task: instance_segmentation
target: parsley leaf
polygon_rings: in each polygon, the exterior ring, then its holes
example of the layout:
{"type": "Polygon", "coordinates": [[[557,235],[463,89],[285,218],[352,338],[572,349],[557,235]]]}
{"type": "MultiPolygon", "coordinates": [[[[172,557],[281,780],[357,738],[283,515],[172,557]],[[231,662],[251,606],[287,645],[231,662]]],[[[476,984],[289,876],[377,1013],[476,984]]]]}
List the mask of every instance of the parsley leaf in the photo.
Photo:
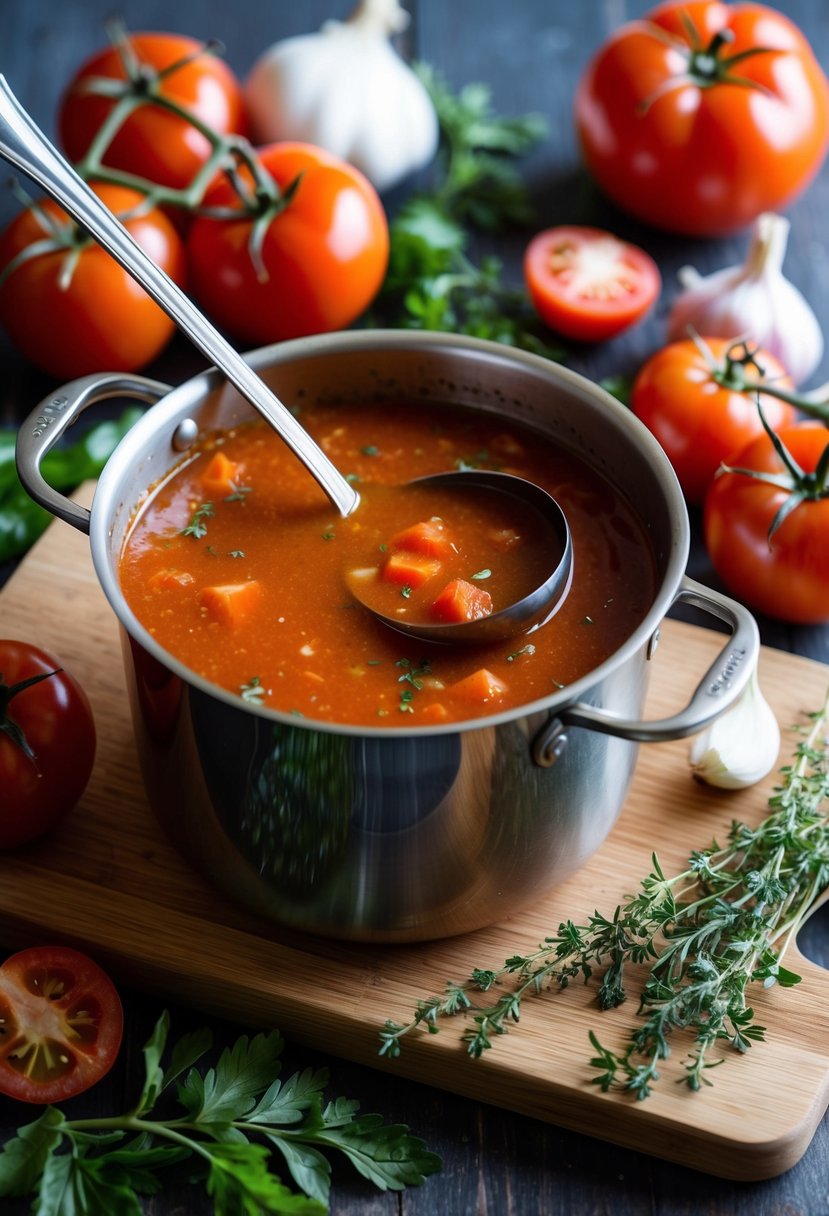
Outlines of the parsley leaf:
{"type": "Polygon", "coordinates": [[[242,1037],[220,1054],[215,1066],[202,1070],[196,1067],[212,1043],[207,1030],[188,1035],[174,1044],[165,1067],[169,1018],[164,1013],[144,1049],[145,1079],[136,1104],[126,1113],[89,1119],[68,1120],[60,1110],[51,1106],[35,1121],[25,1126],[0,1150],[0,1198],[34,1195],[33,1211],[43,1216],[142,1216],[141,1196],[162,1190],[165,1168],[187,1159],[191,1181],[203,1183],[218,1216],[263,1216],[267,1214],[325,1214],[328,1204],[332,1171],[327,1154],[340,1153],[365,1177],[382,1190],[418,1185],[440,1168],[440,1160],[402,1125],[385,1125],[380,1115],[358,1115],[359,1103],[346,1097],[323,1102],[328,1070],[308,1068],[283,1082],[279,1078],[283,1040],[278,1031],[242,1037]],[[176,1098],[186,1117],[163,1117],[155,1111],[160,1095],[176,1083],[176,1098]],[[298,1191],[292,1190],[272,1168],[275,1149],[298,1191]]]}
{"type": "Polygon", "coordinates": [[[501,261],[492,255],[475,262],[468,246],[473,232],[491,233],[510,225],[526,225],[532,213],[529,195],[511,160],[530,151],[547,129],[541,117],[534,115],[505,118],[493,114],[488,88],[472,83],[455,96],[434,72],[421,64],[418,69],[437,110],[441,136],[435,181],[430,190],[409,197],[390,224],[390,260],[386,279],[376,305],[375,323],[433,331],[458,332],[526,349],[558,360],[562,349],[550,345],[524,289],[503,284],[501,261]]]}

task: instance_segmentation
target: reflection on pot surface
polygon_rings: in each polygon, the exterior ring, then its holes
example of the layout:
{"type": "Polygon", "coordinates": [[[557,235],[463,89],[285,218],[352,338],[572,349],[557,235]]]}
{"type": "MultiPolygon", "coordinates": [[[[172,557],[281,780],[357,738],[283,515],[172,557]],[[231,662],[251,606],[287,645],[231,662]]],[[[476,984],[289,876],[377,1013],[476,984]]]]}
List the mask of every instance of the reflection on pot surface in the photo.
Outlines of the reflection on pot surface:
{"type": "MultiPolygon", "coordinates": [[[[548,722],[542,714],[463,732],[377,737],[351,735],[264,720],[184,684],[172,745],[158,747],[158,725],[133,679],[143,773],[155,808],[181,851],[215,878],[238,903],[287,924],[357,939],[404,940],[461,933],[495,919],[536,898],[579,866],[603,840],[617,815],[619,790],[627,788],[637,748],[629,742],[587,732],[576,750],[566,748],[555,767],[541,767],[531,760],[532,741],[548,722]]],[[[145,661],[138,655],[137,671],[143,672],[145,661]]]]}

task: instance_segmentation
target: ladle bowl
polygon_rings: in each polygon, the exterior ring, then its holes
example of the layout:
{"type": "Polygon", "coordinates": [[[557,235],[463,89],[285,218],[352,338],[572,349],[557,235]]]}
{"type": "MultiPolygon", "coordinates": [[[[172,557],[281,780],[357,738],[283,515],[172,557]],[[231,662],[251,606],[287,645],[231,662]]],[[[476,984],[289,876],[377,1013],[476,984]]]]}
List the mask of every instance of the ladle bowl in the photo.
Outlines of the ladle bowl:
{"type": "Polygon", "coordinates": [[[401,633],[432,642],[471,645],[494,643],[516,635],[532,632],[550,620],[563,602],[572,581],[573,553],[570,532],[564,513],[555,499],[538,485],[507,473],[482,470],[469,470],[436,474],[414,480],[410,485],[437,489],[462,487],[515,497],[533,508],[541,523],[545,553],[549,556],[549,575],[530,592],[506,607],[475,619],[457,623],[426,622],[384,613],[362,597],[359,581],[350,579],[349,587],[353,595],[387,626],[401,633]]]}
{"type": "MultiPolygon", "coordinates": [[[[157,266],[120,222],[49,141],[17,99],[4,77],[0,74],[0,155],[31,178],[80,225],[137,281],[197,347],[280,435],[323,489],[342,516],[349,516],[359,505],[359,495],[279,399],[167,274],[157,266]]],[[[550,523],[551,551],[554,556],[550,575],[530,596],[486,618],[446,626],[408,625],[405,631],[429,639],[477,642],[523,632],[555,610],[567,588],[570,566],[564,562],[570,548],[566,522],[556,504],[542,491],[519,478],[511,478],[510,493],[535,505],[550,523]],[[539,504],[539,494],[547,501],[539,504]]],[[[461,486],[470,484],[466,473],[441,474],[442,485],[451,477],[461,486]]],[[[477,488],[492,488],[486,476],[480,477],[477,488]]],[[[374,613],[387,624],[398,624],[382,614],[374,613]]]]}

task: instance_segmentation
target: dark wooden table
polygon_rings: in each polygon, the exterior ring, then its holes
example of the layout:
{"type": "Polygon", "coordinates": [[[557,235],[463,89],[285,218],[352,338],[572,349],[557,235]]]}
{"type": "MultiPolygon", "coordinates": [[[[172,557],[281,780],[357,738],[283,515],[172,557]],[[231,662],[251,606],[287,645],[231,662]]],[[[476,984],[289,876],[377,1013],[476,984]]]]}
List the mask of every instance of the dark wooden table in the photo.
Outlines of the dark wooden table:
{"type": "MultiPolygon", "coordinates": [[[[328,1063],[332,1091],[360,1098],[363,1111],[376,1110],[389,1120],[405,1122],[444,1158],[444,1170],[423,1188],[398,1195],[377,1193],[345,1169],[336,1169],[331,1209],[335,1213],[444,1213],[448,1216],[562,1216],[612,1212],[634,1216],[683,1216],[687,1213],[727,1213],[733,1216],[819,1216],[829,1212],[825,1164],[829,1143],[829,1120],[824,1120],[803,1160],[783,1177],[756,1185],[726,1182],[435,1090],[338,1060],[335,1041],[327,1058],[288,1046],[286,1068],[328,1063]]],[[[736,262],[744,255],[748,234],[718,241],[691,241],[651,232],[613,209],[590,184],[580,166],[571,120],[571,100],[580,69],[612,27],[650,7],[639,0],[569,4],[537,0],[406,0],[413,20],[400,45],[407,55],[431,63],[454,88],[476,80],[489,84],[496,109],[505,115],[539,111],[550,119],[550,135],[523,167],[537,205],[536,228],[559,222],[594,223],[637,241],[657,258],[664,276],[664,296],[652,316],[632,332],[600,347],[571,351],[567,364],[591,377],[632,373],[664,340],[666,314],[676,291],[676,269],[689,262],[708,271],[736,262]]],[[[26,3],[0,4],[0,69],[44,129],[52,135],[59,93],[75,67],[103,42],[103,24],[112,0],[32,0],[26,3]]],[[[168,29],[223,41],[230,65],[243,77],[262,48],[278,38],[313,30],[327,17],[347,15],[351,0],[305,0],[305,4],[263,3],[259,0],[181,0],[173,7],[146,0],[128,0],[121,9],[131,29],[168,29]]],[[[829,333],[829,168],[787,212],[792,226],[785,271],[805,294],[829,333]]],[[[141,1048],[162,1007],[138,992],[124,991],[127,1027],[123,1056],[108,1079],[72,1105],[77,1114],[110,1112],[133,1094],[142,1074],[141,1048]]],[[[17,424],[55,383],[25,363],[0,335],[0,424],[17,424]]],[[[761,618],[764,643],[829,663],[829,628],[797,628],[761,618]]],[[[789,0],[780,6],[806,31],[825,67],[829,64],[829,10],[824,0],[789,0]]],[[[208,1201],[191,1188],[168,1190],[145,1204],[152,1216],[195,1216],[210,1211],[208,1201]]],[[[147,372],[172,382],[201,367],[200,359],[179,340],[147,372]]],[[[801,945],[814,960],[829,966],[829,921],[819,913],[801,935],[801,945]]],[[[497,248],[510,278],[519,284],[520,255],[529,233],[515,233],[497,248]]],[[[688,571],[703,582],[718,585],[699,541],[699,519],[692,513],[695,541],[688,571]]],[[[0,1139],[29,1118],[31,1111],[0,1098],[0,1139]]],[[[174,1027],[180,1031],[205,1023],[198,1011],[172,1008],[174,1027]]],[[[18,208],[10,195],[1,193],[0,222],[5,223],[18,208]]],[[[219,1042],[229,1041],[239,1029],[211,1021],[219,1042]]],[[[27,1202],[5,1202],[6,1216],[23,1216],[27,1202]]],[[[829,355],[808,387],[829,378],[829,355]]]]}

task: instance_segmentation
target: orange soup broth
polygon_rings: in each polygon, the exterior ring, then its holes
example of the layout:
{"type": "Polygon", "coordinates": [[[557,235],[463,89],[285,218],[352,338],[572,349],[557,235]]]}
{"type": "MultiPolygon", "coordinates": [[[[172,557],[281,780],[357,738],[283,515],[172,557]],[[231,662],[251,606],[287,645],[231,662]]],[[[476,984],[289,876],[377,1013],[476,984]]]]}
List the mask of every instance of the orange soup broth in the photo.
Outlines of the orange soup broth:
{"type": "Polygon", "coordinates": [[[299,419],[342,473],[354,481],[363,500],[354,515],[343,520],[298,460],[266,424],[256,421],[210,436],[151,495],[134,522],[121,555],[120,576],[124,596],[138,619],[161,645],[196,674],[250,702],[308,718],[357,726],[410,727],[463,721],[503,711],[549,696],[594,669],[619,647],[642,620],[656,595],[656,565],[646,535],[631,506],[579,457],[520,425],[479,413],[433,406],[398,407],[388,405],[306,406],[299,419]],[[376,560],[383,536],[416,520],[390,520],[373,502],[372,487],[402,484],[418,477],[463,466],[502,470],[536,482],[557,498],[570,524],[574,556],[573,582],[563,605],[549,622],[532,633],[486,647],[451,647],[408,639],[376,621],[349,593],[345,578],[349,568],[376,560]]]}

